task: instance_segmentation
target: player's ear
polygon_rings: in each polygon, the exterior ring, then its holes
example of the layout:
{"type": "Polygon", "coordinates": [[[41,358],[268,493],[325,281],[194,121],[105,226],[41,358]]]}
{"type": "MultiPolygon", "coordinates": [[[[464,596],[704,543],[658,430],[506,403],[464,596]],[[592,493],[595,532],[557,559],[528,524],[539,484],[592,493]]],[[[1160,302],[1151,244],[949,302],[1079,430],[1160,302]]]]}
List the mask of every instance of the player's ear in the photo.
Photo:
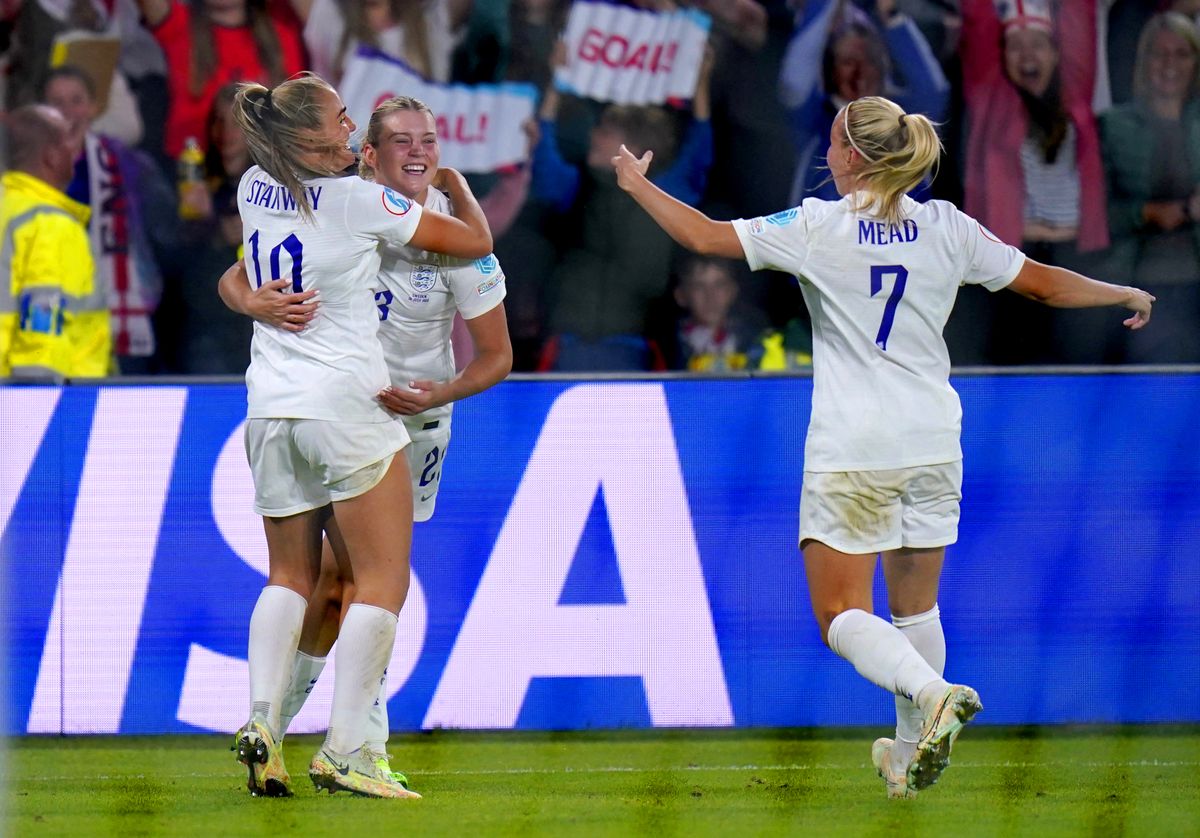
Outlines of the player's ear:
{"type": "Polygon", "coordinates": [[[373,170],[376,170],[376,151],[373,145],[364,143],[362,147],[362,157],[365,164],[373,170]]]}

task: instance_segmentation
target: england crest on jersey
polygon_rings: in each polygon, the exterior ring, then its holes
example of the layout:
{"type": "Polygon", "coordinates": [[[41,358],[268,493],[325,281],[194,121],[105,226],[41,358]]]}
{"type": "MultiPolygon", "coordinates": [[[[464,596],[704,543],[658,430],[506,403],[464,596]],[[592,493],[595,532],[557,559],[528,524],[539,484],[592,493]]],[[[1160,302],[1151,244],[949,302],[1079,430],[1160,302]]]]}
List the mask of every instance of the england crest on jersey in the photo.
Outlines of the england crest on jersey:
{"type": "Polygon", "coordinates": [[[414,290],[421,293],[425,293],[431,290],[436,283],[438,272],[438,266],[430,264],[414,264],[411,271],[410,280],[414,290]]]}

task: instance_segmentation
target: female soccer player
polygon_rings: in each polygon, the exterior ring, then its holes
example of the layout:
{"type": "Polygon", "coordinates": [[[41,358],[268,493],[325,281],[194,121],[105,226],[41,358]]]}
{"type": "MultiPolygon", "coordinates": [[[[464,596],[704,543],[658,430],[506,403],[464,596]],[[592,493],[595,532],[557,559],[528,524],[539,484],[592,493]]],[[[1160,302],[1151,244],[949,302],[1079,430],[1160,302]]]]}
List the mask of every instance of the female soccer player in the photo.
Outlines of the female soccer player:
{"type": "MultiPolygon", "coordinates": [[[[400,415],[412,441],[405,449],[412,481],[414,522],[432,518],[451,431],[452,403],[487,389],[502,380],[511,369],[512,355],[504,307],[505,277],[494,256],[479,260],[459,259],[390,244],[383,247],[380,271],[373,299],[378,310],[379,333],[392,384],[379,394],[382,404],[400,415]],[[455,311],[462,313],[475,348],[473,360],[456,376],[450,337],[455,311]]],[[[393,189],[427,209],[450,212],[446,194],[431,186],[439,169],[440,151],[434,114],[425,103],[407,96],[382,102],[371,115],[359,169],[362,176],[393,189]]],[[[281,712],[280,737],[300,710],[319,677],[338,632],[344,602],[353,600],[354,579],[342,579],[329,541],[324,542],[321,573],[309,606],[281,712]]],[[[319,304],[311,301],[313,292],[283,293],[291,283],[285,278],[252,290],[242,262],[223,275],[218,290],[231,309],[282,329],[301,332],[312,319],[319,304]]],[[[389,728],[386,707],[389,693],[385,681],[368,717],[366,748],[381,771],[391,774],[386,748],[389,728]]]]}
{"type": "Polygon", "coordinates": [[[941,334],[961,283],[978,283],[993,291],[1005,288],[1057,308],[1121,305],[1135,312],[1124,324],[1138,330],[1149,320],[1153,297],[1138,289],[1107,284],[1028,259],[945,201],[920,204],[905,196],[936,164],[942,150],[932,122],[883,98],[866,96],[841,108],[831,129],[828,164],[841,200],[806,199],[799,207],[756,219],[718,222],[662,193],[645,178],[650,152],[638,159],[624,148],[613,161],[620,185],[680,244],[699,253],[746,259],[752,269],[780,270],[797,276],[814,324],[814,390],[812,414],[806,445],[799,534],[814,612],[824,641],[867,679],[897,695],[897,736],[875,742],[871,756],[892,797],[909,797],[938,780],[959,730],[983,707],[975,690],[941,678],[946,649],[936,600],[945,547],[956,540],[961,490],[960,402],[949,384],[950,360],[941,334]],[[878,553],[882,555],[893,625],[872,614],[872,581],[878,553]]]}
{"type": "Polygon", "coordinates": [[[252,83],[240,87],[233,109],[256,164],[243,175],[238,192],[248,273],[254,284],[286,275],[295,289],[320,292],[322,315],[300,334],[256,323],[247,380],[246,446],[255,485],[255,510],[264,516],[270,576],[251,617],[249,645],[251,716],[235,740],[239,760],[248,766],[250,792],[272,796],[289,795],[289,780],[277,742],[282,702],[307,605],[319,567],[323,532],[337,547],[357,585],[342,624],[333,704],[327,739],[309,767],[315,784],[380,797],[416,797],[379,771],[364,748],[366,718],[393,647],[397,615],[407,596],[412,496],[406,460],[393,456],[410,442],[403,425],[375,397],[388,383],[387,368],[377,336],[378,315],[369,291],[378,275],[380,244],[408,245],[469,258],[488,256],[493,242],[485,219],[457,172],[442,175],[463,220],[424,209],[395,191],[342,173],[356,160],[347,143],[354,125],[335,91],[319,77],[304,74],[270,89],[252,83]]]}

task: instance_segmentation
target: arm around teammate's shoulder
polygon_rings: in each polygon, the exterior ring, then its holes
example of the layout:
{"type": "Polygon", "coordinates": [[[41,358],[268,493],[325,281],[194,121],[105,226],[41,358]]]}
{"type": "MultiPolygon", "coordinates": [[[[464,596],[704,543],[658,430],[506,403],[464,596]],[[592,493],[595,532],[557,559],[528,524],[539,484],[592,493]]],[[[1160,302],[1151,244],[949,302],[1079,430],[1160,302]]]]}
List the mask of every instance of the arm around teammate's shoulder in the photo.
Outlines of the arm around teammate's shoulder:
{"type": "Polygon", "coordinates": [[[735,259],[745,259],[745,252],[731,222],[713,220],[703,213],[668,194],[647,179],[646,174],[654,152],[648,151],[640,158],[636,157],[623,144],[618,154],[612,161],[617,174],[618,185],[632,197],[677,243],[696,253],[735,259]]]}
{"type": "Polygon", "coordinates": [[[1098,281],[1063,268],[1048,265],[1026,258],[1022,268],[1008,288],[1013,291],[1035,301],[1054,307],[1065,308],[1078,308],[1112,306],[1121,306],[1134,312],[1133,316],[1122,322],[1132,329],[1139,329],[1149,321],[1154,297],[1141,289],[1098,281]]]}
{"type": "Polygon", "coordinates": [[[409,244],[421,249],[461,258],[479,259],[489,255],[493,248],[493,239],[487,219],[461,173],[453,169],[439,168],[433,184],[433,188],[440,188],[448,192],[453,210],[453,217],[427,209],[422,215],[415,232],[409,244]]]}

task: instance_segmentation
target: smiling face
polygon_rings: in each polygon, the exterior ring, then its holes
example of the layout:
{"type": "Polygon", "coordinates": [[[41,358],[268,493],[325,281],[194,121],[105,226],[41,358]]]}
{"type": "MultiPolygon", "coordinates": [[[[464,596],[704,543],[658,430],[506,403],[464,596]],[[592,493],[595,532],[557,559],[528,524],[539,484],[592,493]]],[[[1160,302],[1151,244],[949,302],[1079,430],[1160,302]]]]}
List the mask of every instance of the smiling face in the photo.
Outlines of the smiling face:
{"type": "Polygon", "coordinates": [[[315,171],[337,174],[355,163],[355,156],[349,145],[349,139],[356,126],[346,112],[346,108],[337,93],[328,88],[320,88],[317,94],[321,114],[318,128],[309,134],[308,143],[310,150],[300,155],[306,164],[315,171]]]}
{"type": "Polygon", "coordinates": [[[854,31],[842,36],[833,47],[832,83],[835,93],[843,99],[851,101],[865,96],[880,95],[883,90],[883,75],[881,66],[871,53],[871,43],[864,37],[854,31]]]}
{"type": "Polygon", "coordinates": [[[72,144],[81,151],[83,147],[84,136],[97,114],[96,104],[85,83],[80,79],[65,74],[53,78],[46,84],[45,95],[46,103],[57,109],[68,122],[72,144]]]}
{"type": "Polygon", "coordinates": [[[1049,33],[1037,28],[1015,27],[1006,32],[1004,38],[1004,62],[1006,75],[1016,86],[1035,96],[1041,97],[1048,89],[1059,62],[1058,50],[1049,33]]]}
{"type": "Polygon", "coordinates": [[[1187,38],[1164,28],[1154,35],[1148,48],[1145,78],[1148,92],[1154,98],[1181,101],[1188,99],[1196,72],[1197,56],[1187,38]]]}
{"type": "Polygon", "coordinates": [[[440,163],[440,149],[434,115],[426,110],[403,109],[390,112],[382,121],[378,142],[364,146],[364,162],[374,170],[376,182],[390,187],[419,202],[423,202],[440,163]]]}

